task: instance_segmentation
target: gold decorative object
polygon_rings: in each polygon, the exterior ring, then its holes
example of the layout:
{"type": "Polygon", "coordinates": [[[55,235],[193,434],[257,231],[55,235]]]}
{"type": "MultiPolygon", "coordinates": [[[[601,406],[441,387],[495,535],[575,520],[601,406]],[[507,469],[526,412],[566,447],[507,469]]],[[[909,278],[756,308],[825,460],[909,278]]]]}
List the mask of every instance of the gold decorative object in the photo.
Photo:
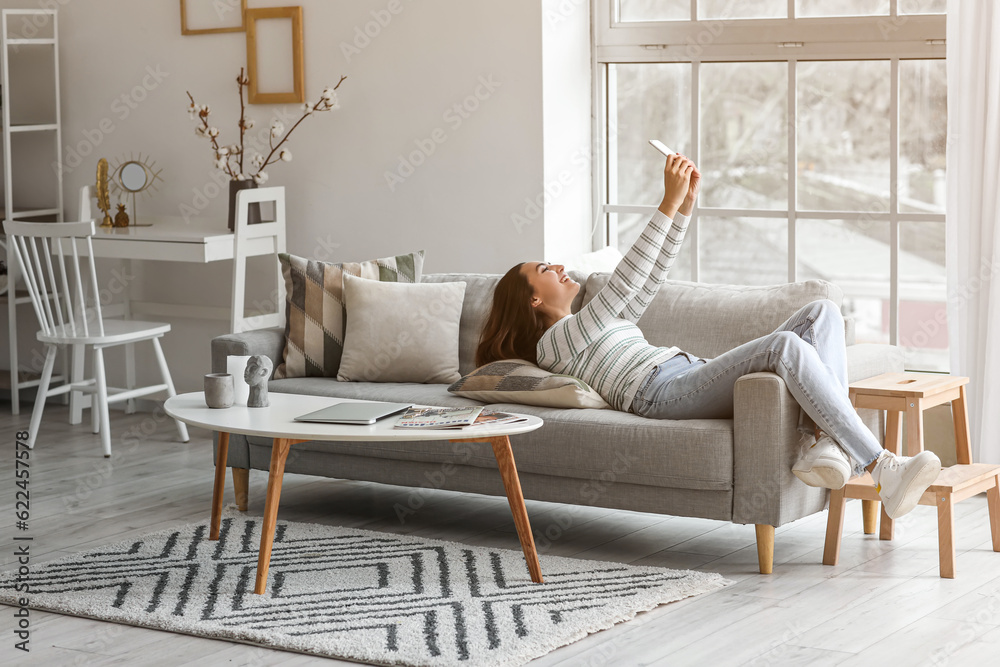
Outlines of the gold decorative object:
{"type": "Polygon", "coordinates": [[[108,175],[108,163],[105,158],[101,158],[98,162],[96,180],[96,194],[98,207],[104,214],[103,220],[100,226],[105,228],[109,228],[113,226],[112,219],[109,213],[111,207],[110,202],[108,175]]]}
{"type": "Polygon", "coordinates": [[[118,210],[115,216],[114,221],[114,227],[129,227],[129,217],[125,209],[125,204],[117,204],[118,210]]]}
{"type": "MultiPolygon", "coordinates": [[[[303,30],[302,6],[274,7],[247,9],[245,13],[246,19],[246,34],[248,77],[249,81],[248,100],[249,104],[270,104],[301,103],[305,101],[303,30]],[[291,19],[292,48],[291,59],[293,73],[292,90],[287,92],[261,92],[258,86],[258,65],[257,20],[291,19]]],[[[264,54],[267,60],[273,59],[272,55],[264,54]]]]}
{"type": "Polygon", "coordinates": [[[131,196],[132,226],[149,226],[151,225],[139,225],[136,204],[136,194],[143,194],[147,195],[156,190],[156,183],[160,178],[161,170],[155,169],[155,162],[139,153],[138,157],[134,157],[130,154],[127,159],[122,159],[113,169],[109,180],[111,192],[121,201],[131,196]]]}

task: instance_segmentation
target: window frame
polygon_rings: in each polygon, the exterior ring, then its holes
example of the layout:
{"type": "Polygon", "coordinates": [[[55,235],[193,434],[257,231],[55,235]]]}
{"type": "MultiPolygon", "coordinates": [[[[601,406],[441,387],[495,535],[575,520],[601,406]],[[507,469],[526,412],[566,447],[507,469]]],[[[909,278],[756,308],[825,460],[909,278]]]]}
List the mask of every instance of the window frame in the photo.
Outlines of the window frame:
{"type": "MultiPolygon", "coordinates": [[[[613,203],[617,184],[613,133],[609,121],[615,113],[610,93],[614,88],[612,64],[653,63],[689,63],[691,67],[691,159],[700,159],[700,65],[705,62],[788,62],[788,201],[786,209],[735,209],[697,206],[688,230],[687,244],[692,246],[692,280],[700,280],[698,216],[779,218],[788,221],[787,281],[797,281],[797,222],[801,220],[886,221],[889,225],[889,344],[899,343],[899,272],[900,222],[945,222],[945,214],[900,212],[898,198],[899,176],[899,61],[945,59],[946,15],[898,14],[900,0],[890,0],[889,15],[794,18],[795,0],[788,0],[789,19],[697,19],[655,22],[620,22],[617,16],[618,0],[592,0],[593,32],[592,70],[593,80],[594,138],[593,203],[597,218],[594,236],[595,248],[617,246],[616,214],[652,214],[656,206],[629,202],[613,203]],[[889,60],[891,75],[890,106],[890,185],[888,211],[816,211],[797,208],[797,68],[800,61],[889,60]]],[[[691,17],[697,17],[697,0],[691,0],[691,17]]]]}

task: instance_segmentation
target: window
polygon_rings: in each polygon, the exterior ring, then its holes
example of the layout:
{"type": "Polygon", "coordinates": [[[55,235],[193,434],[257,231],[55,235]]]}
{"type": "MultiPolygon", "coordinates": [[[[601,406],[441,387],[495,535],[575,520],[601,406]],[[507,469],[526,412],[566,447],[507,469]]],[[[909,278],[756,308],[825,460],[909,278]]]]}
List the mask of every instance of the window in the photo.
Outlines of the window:
{"type": "Polygon", "coordinates": [[[654,137],[697,160],[705,177],[703,191],[685,245],[670,277],[704,282],[764,284],[820,278],[838,284],[844,291],[844,312],[855,319],[858,342],[894,343],[904,347],[908,370],[948,371],[945,266],[945,149],[946,143],[945,0],[594,0],[597,113],[600,151],[594,191],[609,245],[627,249],[662,196],[662,158],[645,142],[654,137]]]}

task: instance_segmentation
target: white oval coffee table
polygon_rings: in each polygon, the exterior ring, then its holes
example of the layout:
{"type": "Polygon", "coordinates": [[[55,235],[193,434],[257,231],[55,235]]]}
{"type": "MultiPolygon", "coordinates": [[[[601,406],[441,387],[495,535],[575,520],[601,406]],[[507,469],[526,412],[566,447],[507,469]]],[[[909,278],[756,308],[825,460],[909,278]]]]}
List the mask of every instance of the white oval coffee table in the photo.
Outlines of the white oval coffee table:
{"type": "Polygon", "coordinates": [[[508,436],[534,431],[544,423],[536,416],[522,415],[527,421],[509,424],[487,425],[463,429],[394,429],[395,418],[389,417],[371,425],[320,424],[294,421],[295,417],[341,402],[352,400],[306,395],[269,393],[270,406],[266,408],[235,406],[225,409],[207,408],[203,391],[172,396],[163,406],[169,416],[190,425],[216,431],[220,434],[213,494],[210,540],[218,540],[230,434],[270,437],[273,441],[254,593],[263,594],[265,590],[285,464],[291,445],[309,441],[420,441],[489,442],[496,458],[519,538],[532,581],[541,584],[543,580],[508,436]]]}

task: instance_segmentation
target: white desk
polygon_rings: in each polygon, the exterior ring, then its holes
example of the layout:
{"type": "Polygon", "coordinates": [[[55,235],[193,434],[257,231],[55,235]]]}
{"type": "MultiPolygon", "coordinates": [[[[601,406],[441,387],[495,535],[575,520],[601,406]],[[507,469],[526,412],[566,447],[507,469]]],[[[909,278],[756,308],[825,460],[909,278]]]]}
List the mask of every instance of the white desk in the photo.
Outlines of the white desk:
{"type": "MultiPolygon", "coordinates": [[[[131,260],[152,260],[203,263],[234,259],[235,234],[227,230],[224,220],[213,218],[193,218],[187,223],[183,217],[145,216],[140,220],[144,224],[152,222],[152,226],[120,228],[97,228],[93,241],[95,257],[131,260]]],[[[274,252],[272,241],[267,238],[250,238],[248,242],[247,256],[267,255],[274,252]]]]}
{"type": "MultiPolygon", "coordinates": [[[[131,274],[130,260],[172,261],[201,264],[235,259],[235,234],[227,230],[224,220],[210,217],[186,219],[178,216],[144,216],[140,221],[151,226],[120,228],[96,228],[93,244],[95,258],[123,260],[127,272],[131,274]]],[[[125,316],[138,313],[160,317],[186,317],[198,319],[232,320],[232,307],[195,306],[134,301],[126,290],[124,297],[125,316]]],[[[246,252],[240,252],[244,256],[260,256],[284,252],[284,246],[276,250],[272,237],[245,238],[246,252]]],[[[233,285],[233,292],[243,293],[245,282],[233,285]]],[[[67,244],[63,252],[72,252],[67,244]]]]}

